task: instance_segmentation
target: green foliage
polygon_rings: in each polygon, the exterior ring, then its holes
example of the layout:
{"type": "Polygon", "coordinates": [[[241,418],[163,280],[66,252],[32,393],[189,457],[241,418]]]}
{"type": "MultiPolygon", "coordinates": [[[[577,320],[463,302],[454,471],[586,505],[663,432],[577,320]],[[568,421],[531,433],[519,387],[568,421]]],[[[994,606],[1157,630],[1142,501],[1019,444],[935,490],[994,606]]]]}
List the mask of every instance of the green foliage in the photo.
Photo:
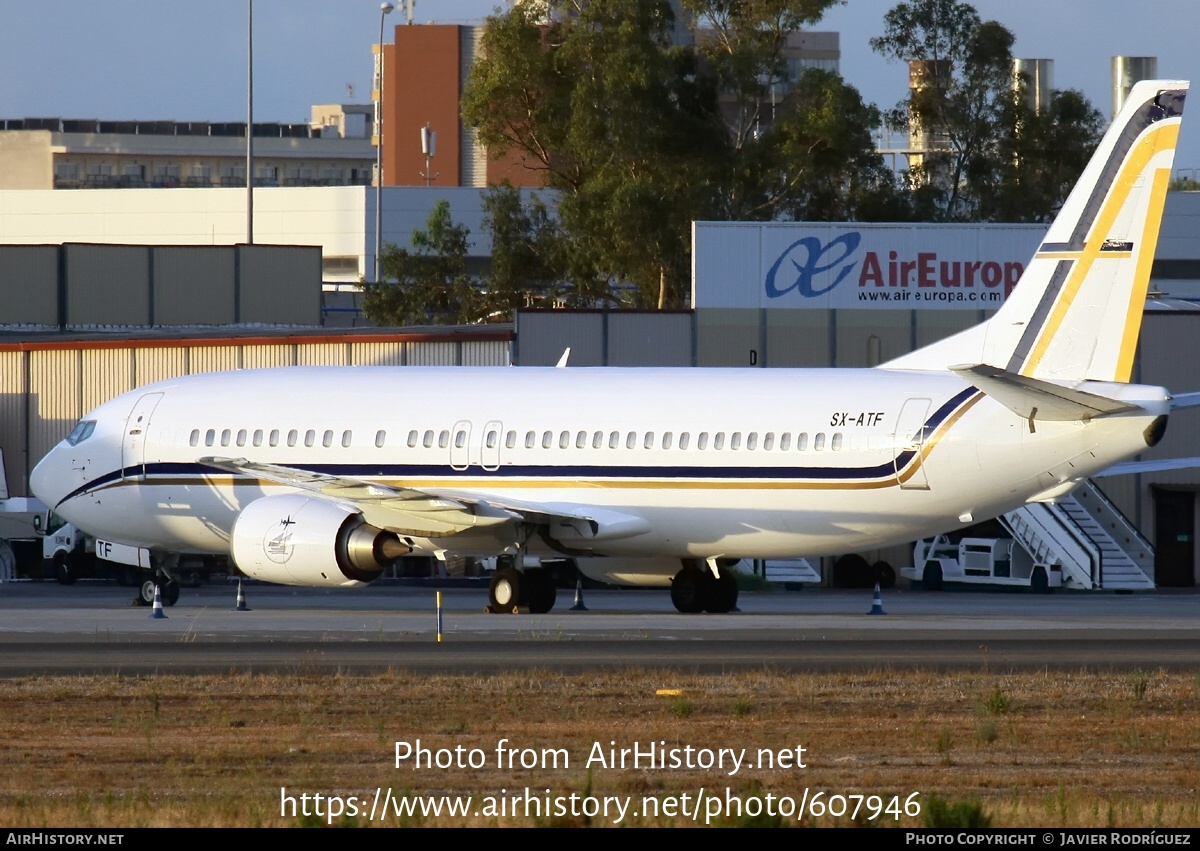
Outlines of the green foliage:
{"type": "Polygon", "coordinates": [[[685,0],[688,17],[710,29],[697,45],[679,45],[670,6],[663,0],[550,0],[543,4],[520,4],[488,20],[481,51],[463,92],[463,114],[494,157],[506,157],[540,173],[544,185],[559,191],[557,246],[551,264],[568,285],[562,296],[570,303],[658,307],[683,306],[690,281],[691,221],[730,218],[845,218],[889,206],[876,200],[892,192],[890,177],[874,149],[871,133],[880,116],[834,74],[790,76],[782,51],[789,36],[817,20],[835,0],[776,0],[732,3],[727,0],[685,0]]]}
{"type": "Polygon", "coordinates": [[[998,687],[983,701],[983,708],[988,714],[996,716],[1007,714],[1012,708],[1012,704],[1010,698],[998,687]]]}
{"type": "Polygon", "coordinates": [[[971,829],[988,828],[991,824],[991,817],[985,813],[981,802],[975,799],[950,803],[940,795],[932,794],[925,800],[922,809],[922,825],[927,828],[962,828],[971,829]]]}
{"type": "Polygon", "coordinates": [[[515,310],[522,308],[553,306],[559,289],[562,267],[562,241],[557,224],[542,200],[534,195],[527,204],[523,203],[520,192],[507,182],[489,188],[483,197],[484,223],[490,234],[492,246],[492,269],[487,284],[485,298],[490,319],[513,320],[515,310]]]}
{"type": "Polygon", "coordinates": [[[974,7],[958,0],[913,0],[898,4],[884,16],[885,34],[870,41],[876,52],[897,61],[920,62],[920,85],[910,89],[909,97],[888,114],[887,123],[897,129],[919,128],[932,152],[910,169],[912,213],[918,219],[956,221],[1048,221],[1068,193],[1101,137],[1103,118],[1078,91],[1056,92],[1040,114],[1030,108],[1024,95],[1025,80],[1013,91],[1012,71],[1014,35],[997,21],[982,21],[974,7]]]}
{"type": "Polygon", "coordinates": [[[452,221],[448,201],[442,200],[435,205],[424,230],[414,230],[411,250],[393,245],[385,245],[381,257],[383,281],[365,286],[363,312],[379,325],[464,324],[480,321],[486,314],[486,305],[482,294],[467,272],[468,228],[452,221]]]}

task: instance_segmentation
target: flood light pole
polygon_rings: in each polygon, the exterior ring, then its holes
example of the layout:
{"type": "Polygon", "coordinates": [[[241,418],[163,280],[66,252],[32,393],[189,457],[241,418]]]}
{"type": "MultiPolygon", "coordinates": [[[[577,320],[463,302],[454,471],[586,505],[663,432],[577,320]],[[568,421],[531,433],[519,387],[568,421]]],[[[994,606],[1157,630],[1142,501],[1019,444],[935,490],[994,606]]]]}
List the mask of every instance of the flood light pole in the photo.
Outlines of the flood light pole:
{"type": "Polygon", "coordinates": [[[381,283],[381,233],[382,229],[381,202],[381,194],[383,173],[382,160],[383,134],[384,60],[384,19],[394,8],[393,3],[385,2],[381,4],[379,32],[377,71],[378,77],[376,95],[376,160],[375,179],[376,183],[375,238],[375,249],[374,280],[376,284],[381,283]]]}

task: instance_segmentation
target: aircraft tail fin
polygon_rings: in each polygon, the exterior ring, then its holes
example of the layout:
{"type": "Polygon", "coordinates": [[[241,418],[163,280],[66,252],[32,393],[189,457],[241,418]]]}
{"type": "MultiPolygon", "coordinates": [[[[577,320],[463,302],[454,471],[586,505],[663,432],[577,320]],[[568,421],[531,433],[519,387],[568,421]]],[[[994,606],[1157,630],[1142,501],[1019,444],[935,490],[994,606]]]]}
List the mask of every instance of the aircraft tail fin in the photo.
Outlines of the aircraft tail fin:
{"type": "Polygon", "coordinates": [[[884,364],[887,368],[942,369],[961,363],[986,364],[1012,374],[1043,380],[1129,381],[1188,84],[1182,81],[1144,81],[1135,85],[1005,304],[988,322],[884,364]]]}

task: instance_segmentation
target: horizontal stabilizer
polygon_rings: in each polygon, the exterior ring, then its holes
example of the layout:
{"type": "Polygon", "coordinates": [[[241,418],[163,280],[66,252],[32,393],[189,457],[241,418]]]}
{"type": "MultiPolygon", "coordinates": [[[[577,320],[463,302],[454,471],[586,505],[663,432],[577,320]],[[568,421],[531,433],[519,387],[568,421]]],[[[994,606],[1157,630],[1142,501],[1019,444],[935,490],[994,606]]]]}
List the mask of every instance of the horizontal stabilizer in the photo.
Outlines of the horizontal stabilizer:
{"type": "Polygon", "coordinates": [[[1200,405],[1200,392],[1190,392],[1192,393],[1172,394],[1170,401],[1171,408],[1185,408],[1200,405]]]}
{"type": "Polygon", "coordinates": [[[1145,461],[1133,461],[1121,463],[1108,468],[1100,472],[1092,474],[1092,478],[1145,473],[1187,470],[1194,470],[1200,468],[1200,457],[1183,457],[1145,461]]]}
{"type": "Polygon", "coordinates": [[[1051,421],[1086,421],[1098,417],[1138,410],[1136,405],[1013,373],[997,367],[982,364],[951,366],[950,370],[1024,419],[1051,421]]]}

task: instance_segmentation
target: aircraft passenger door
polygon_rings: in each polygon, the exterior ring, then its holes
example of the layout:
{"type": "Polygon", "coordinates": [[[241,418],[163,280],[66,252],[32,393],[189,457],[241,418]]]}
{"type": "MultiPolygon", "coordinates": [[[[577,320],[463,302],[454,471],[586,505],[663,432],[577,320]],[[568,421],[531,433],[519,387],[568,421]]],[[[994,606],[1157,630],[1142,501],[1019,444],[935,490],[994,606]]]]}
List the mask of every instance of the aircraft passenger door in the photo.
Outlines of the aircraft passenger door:
{"type": "Polygon", "coordinates": [[[163,393],[150,393],[139,398],[131,411],[126,423],[122,441],[122,478],[140,480],[145,476],[144,460],[145,442],[152,413],[163,397],[163,393]]]}
{"type": "Polygon", "coordinates": [[[893,438],[895,472],[901,489],[920,490],[930,490],[922,455],[927,436],[924,432],[924,427],[932,400],[925,398],[910,398],[904,404],[899,415],[893,438]]]}
{"type": "Polygon", "coordinates": [[[450,464],[452,469],[458,471],[466,470],[469,465],[469,453],[471,426],[470,421],[460,421],[455,424],[451,435],[450,454],[450,464]]]}
{"type": "Polygon", "coordinates": [[[481,450],[481,465],[484,470],[493,471],[499,469],[500,459],[500,448],[503,432],[503,427],[501,421],[489,421],[483,429],[484,435],[481,450]]]}

